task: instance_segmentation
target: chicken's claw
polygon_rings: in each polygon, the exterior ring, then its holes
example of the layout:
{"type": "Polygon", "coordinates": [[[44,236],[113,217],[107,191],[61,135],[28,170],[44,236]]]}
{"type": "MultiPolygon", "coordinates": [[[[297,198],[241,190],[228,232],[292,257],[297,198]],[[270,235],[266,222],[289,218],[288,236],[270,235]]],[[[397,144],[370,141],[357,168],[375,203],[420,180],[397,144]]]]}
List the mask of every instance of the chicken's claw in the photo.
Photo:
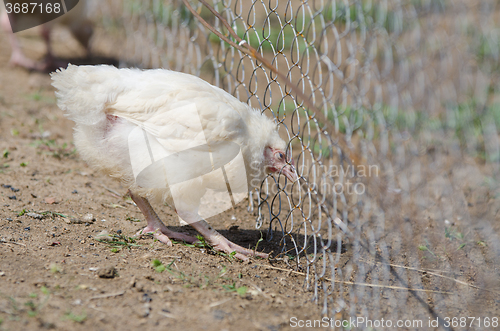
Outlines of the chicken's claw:
{"type": "Polygon", "coordinates": [[[237,253],[233,256],[246,262],[249,258],[249,256],[253,256],[260,257],[266,259],[268,258],[268,254],[251,250],[238,245],[230,241],[221,235],[220,235],[214,239],[210,240],[209,241],[214,249],[228,254],[232,254],[235,252],[237,253]]]}
{"type": "Polygon", "coordinates": [[[200,221],[192,223],[191,224],[207,241],[215,250],[226,253],[231,255],[235,251],[234,257],[244,261],[248,260],[250,256],[254,256],[259,257],[266,259],[268,258],[268,254],[263,253],[248,249],[238,245],[230,241],[223,236],[212,228],[206,221],[200,219],[200,221]]]}
{"type": "Polygon", "coordinates": [[[152,235],[156,239],[170,247],[173,245],[171,239],[177,240],[179,241],[183,241],[187,243],[193,243],[197,241],[197,238],[181,233],[172,231],[166,228],[162,229],[158,228],[154,229],[148,225],[145,229],[139,231],[134,237],[140,237],[146,235],[152,235]]]}

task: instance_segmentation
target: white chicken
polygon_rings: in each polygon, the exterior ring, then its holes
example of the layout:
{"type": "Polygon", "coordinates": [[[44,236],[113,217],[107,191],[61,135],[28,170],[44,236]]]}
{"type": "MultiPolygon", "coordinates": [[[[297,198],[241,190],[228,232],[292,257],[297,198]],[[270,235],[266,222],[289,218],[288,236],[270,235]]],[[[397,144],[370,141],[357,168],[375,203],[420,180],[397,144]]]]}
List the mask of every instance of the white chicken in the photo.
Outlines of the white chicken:
{"type": "Polygon", "coordinates": [[[237,258],[245,260],[254,255],[266,258],[267,254],[256,252],[233,243],[214,230],[204,219],[229,208],[241,199],[241,194],[260,185],[261,181],[270,173],[282,174],[292,181],[297,179],[293,161],[286,152],[286,143],[278,135],[275,123],[260,112],[241,102],[223,90],[210,84],[195,76],[163,69],[148,70],[130,69],[120,69],[110,66],[79,66],[69,65],[67,69],[61,69],[51,74],[59,105],[76,124],[74,138],[75,144],[83,159],[93,167],[121,180],[129,190],[131,197],[144,215],[148,223],[142,233],[152,233],[159,241],[172,246],[170,238],[193,243],[196,238],[171,231],[159,219],[149,202],[165,203],[173,207],[179,216],[197,230],[214,249],[227,253],[235,252],[237,258]],[[214,196],[222,193],[230,203],[213,211],[214,196]]]}
{"type": "MultiPolygon", "coordinates": [[[[10,61],[10,65],[19,66],[31,70],[42,71],[53,70],[62,64],[57,62],[53,55],[50,40],[51,31],[56,23],[68,27],[71,33],[85,49],[88,56],[90,52],[89,42],[93,32],[93,25],[87,16],[87,5],[88,1],[81,1],[67,13],[58,18],[41,25],[41,33],[46,45],[47,53],[46,58],[42,61],[36,61],[26,56],[22,49],[20,42],[16,35],[12,32],[11,24],[29,25],[32,26],[43,23],[44,15],[36,10],[33,10],[33,13],[25,14],[26,18],[21,22],[10,22],[6,10],[3,5],[0,5],[0,25],[3,31],[8,35],[9,41],[12,51],[10,61]]],[[[26,3],[26,1],[10,1],[13,3],[19,4],[26,3]]],[[[30,9],[33,9],[32,2],[30,9]]],[[[23,19],[23,16],[18,19],[23,19]]]]}

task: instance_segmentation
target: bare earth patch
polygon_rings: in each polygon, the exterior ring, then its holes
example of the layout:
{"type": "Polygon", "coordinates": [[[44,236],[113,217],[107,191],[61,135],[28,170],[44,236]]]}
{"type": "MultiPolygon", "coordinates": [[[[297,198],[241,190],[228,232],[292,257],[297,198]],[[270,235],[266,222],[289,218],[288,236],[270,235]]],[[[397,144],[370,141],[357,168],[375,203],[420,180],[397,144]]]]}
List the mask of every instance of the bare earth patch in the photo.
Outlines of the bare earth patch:
{"type": "MultiPolygon", "coordinates": [[[[270,263],[256,258],[248,264],[221,255],[213,254],[208,249],[177,244],[170,248],[147,237],[128,243],[123,242],[146,225],[138,208],[121,195],[127,192],[119,183],[94,171],[79,159],[72,143],[72,124],[57,106],[49,74],[31,73],[7,65],[11,49],[3,46],[0,50],[0,322],[0,330],[39,330],[44,329],[73,330],[106,330],[163,327],[179,331],[187,326],[204,330],[266,329],[276,330],[288,325],[290,317],[312,318],[318,315],[318,306],[311,302],[312,293],[303,292],[303,276],[263,268],[270,263]],[[93,238],[103,231],[115,236],[118,244],[93,238]]],[[[262,235],[254,227],[254,217],[243,205],[209,221],[229,239],[246,247],[254,247],[262,235]]],[[[168,226],[194,234],[189,227],[180,229],[177,217],[167,208],[156,207],[160,216],[168,226]]],[[[43,54],[43,45],[35,42],[34,54],[43,54]]],[[[258,250],[271,251],[270,247],[261,242],[258,250]]],[[[8,45],[5,35],[0,34],[0,44],[8,45]]]]}

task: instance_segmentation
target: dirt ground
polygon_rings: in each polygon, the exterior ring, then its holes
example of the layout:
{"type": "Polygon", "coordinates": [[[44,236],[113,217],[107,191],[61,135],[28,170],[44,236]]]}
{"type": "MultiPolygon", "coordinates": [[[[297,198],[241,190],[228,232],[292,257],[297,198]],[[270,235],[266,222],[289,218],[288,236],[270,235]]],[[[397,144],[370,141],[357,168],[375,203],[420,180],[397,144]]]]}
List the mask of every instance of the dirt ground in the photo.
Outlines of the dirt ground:
{"type": "MultiPolygon", "coordinates": [[[[93,171],[77,155],[72,144],[72,122],[66,119],[56,103],[48,74],[34,73],[9,66],[10,49],[6,35],[0,35],[0,170],[0,330],[130,330],[140,328],[146,330],[156,328],[174,330],[196,329],[205,330],[278,330],[289,324],[292,315],[305,320],[318,315],[318,306],[311,302],[311,294],[303,290],[303,276],[265,268],[271,265],[268,261],[255,259],[248,263],[231,260],[224,256],[211,254],[206,249],[176,244],[170,248],[150,238],[137,240],[137,245],[115,249],[93,238],[103,231],[129,237],[146,225],[138,208],[128,199],[120,197],[127,192],[118,182],[93,171]],[[113,278],[103,278],[99,276],[107,267],[116,270],[113,278]],[[153,260],[158,260],[157,268],[153,267],[153,260]],[[92,218],[83,218],[90,213],[92,218]]],[[[212,225],[231,240],[247,247],[254,247],[262,234],[254,229],[255,219],[244,203],[234,211],[227,212],[211,220],[212,225]]],[[[23,45],[31,57],[41,57],[45,49],[39,35],[33,32],[23,34],[23,45]]],[[[82,51],[74,41],[59,43],[67,37],[64,31],[53,38],[57,55],[78,56],[82,51]]],[[[180,223],[168,208],[157,208],[160,218],[175,229],[180,223]]],[[[259,248],[270,252],[270,246],[261,244],[259,248]]],[[[176,229],[182,231],[193,233],[190,229],[176,229]]],[[[287,265],[273,264],[279,268],[287,265]]]]}

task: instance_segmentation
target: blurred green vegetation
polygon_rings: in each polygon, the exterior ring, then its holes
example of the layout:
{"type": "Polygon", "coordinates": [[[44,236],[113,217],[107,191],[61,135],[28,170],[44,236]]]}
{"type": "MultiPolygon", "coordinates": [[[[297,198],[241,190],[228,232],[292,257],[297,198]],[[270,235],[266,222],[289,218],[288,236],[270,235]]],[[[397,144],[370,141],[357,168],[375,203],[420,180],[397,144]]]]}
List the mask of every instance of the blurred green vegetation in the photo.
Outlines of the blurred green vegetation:
{"type": "MultiPolygon", "coordinates": [[[[340,25],[353,24],[357,30],[374,26],[383,28],[389,33],[400,31],[411,27],[418,20],[404,20],[403,9],[395,10],[382,2],[364,0],[346,5],[344,2],[328,2],[316,13],[311,11],[314,6],[301,4],[284,13],[279,19],[275,13],[271,12],[267,16],[258,18],[263,21],[262,26],[250,26],[242,21],[247,17],[232,21],[227,17],[223,2],[215,3],[214,8],[226,18],[241,39],[245,40],[257,50],[267,52],[271,51],[290,50],[301,54],[310,47],[313,42],[318,42],[318,36],[321,28],[330,24],[340,25]],[[316,40],[312,39],[314,29],[316,34],[316,40]]],[[[144,2],[133,0],[125,0],[125,11],[136,17],[144,18],[151,23],[159,23],[164,26],[171,28],[178,25],[187,26],[194,32],[199,24],[189,10],[181,3],[170,3],[162,1],[144,2]]],[[[432,11],[442,12],[445,8],[445,0],[411,0],[411,3],[418,12],[432,11]]],[[[225,29],[210,11],[200,4],[195,8],[203,19],[227,36],[230,36],[225,29]]],[[[216,44],[221,42],[215,34],[209,33],[209,41],[216,44]]]]}
{"type": "Polygon", "coordinates": [[[476,61],[483,70],[491,72],[492,74],[496,73],[497,77],[500,70],[500,28],[489,32],[488,34],[482,34],[484,33],[476,28],[478,27],[468,27],[469,42],[469,48],[476,56],[476,61]]]}
{"type": "Polygon", "coordinates": [[[362,1],[361,3],[353,4],[347,7],[343,2],[339,2],[335,8],[333,4],[326,7],[323,11],[323,16],[326,22],[341,23],[346,24],[356,22],[358,27],[375,25],[379,27],[383,27],[388,32],[393,32],[403,25],[402,13],[388,10],[387,7],[382,4],[371,1],[362,1]]]}
{"type": "MultiPolygon", "coordinates": [[[[485,140],[492,131],[498,133],[500,126],[500,102],[489,105],[481,105],[472,97],[466,102],[452,106],[447,106],[443,112],[438,114],[430,114],[425,110],[404,111],[388,106],[382,106],[379,111],[368,110],[362,107],[357,109],[350,107],[338,107],[334,110],[330,109],[328,113],[328,121],[333,124],[336,132],[343,134],[350,132],[351,134],[360,133],[365,139],[367,132],[372,131],[373,135],[370,139],[375,141],[379,139],[382,131],[393,132],[408,132],[414,139],[418,139],[424,135],[428,135],[434,141],[442,141],[442,139],[451,139],[456,141],[461,148],[474,156],[486,161],[495,162],[500,161],[500,154],[487,154],[485,140]]],[[[315,153],[328,157],[331,152],[331,148],[325,139],[320,143],[317,137],[316,125],[312,125],[310,147],[315,153]]],[[[296,110],[301,120],[300,137],[305,129],[307,116],[303,108],[295,109],[293,103],[279,107],[277,113],[279,118],[285,114],[289,116],[296,110]]],[[[318,122],[321,127],[324,123],[318,122]]]]}
{"type": "MultiPolygon", "coordinates": [[[[144,18],[151,22],[161,23],[164,26],[171,28],[179,23],[183,25],[190,26],[194,31],[196,24],[194,17],[187,7],[170,2],[158,1],[148,2],[150,1],[125,0],[124,6],[126,12],[135,17],[144,18]]],[[[201,16],[205,18],[212,14],[207,9],[203,8],[201,16]]]]}

